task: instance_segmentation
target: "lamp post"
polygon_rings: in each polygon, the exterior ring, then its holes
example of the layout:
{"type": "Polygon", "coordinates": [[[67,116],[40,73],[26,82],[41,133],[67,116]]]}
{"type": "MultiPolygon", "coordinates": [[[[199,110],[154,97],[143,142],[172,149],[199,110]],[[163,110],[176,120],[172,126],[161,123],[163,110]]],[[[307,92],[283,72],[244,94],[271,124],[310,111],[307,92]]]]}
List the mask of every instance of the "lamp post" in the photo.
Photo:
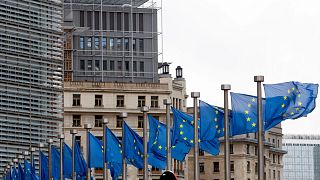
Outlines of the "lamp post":
{"type": "Polygon", "coordinates": [[[147,152],[147,122],[148,120],[147,113],[149,110],[150,109],[146,106],[142,106],[144,107],[141,107],[141,112],[143,112],[144,121],[143,122],[143,138],[144,154],[144,171],[143,178],[144,180],[148,180],[148,169],[147,152]]]}
{"type": "Polygon", "coordinates": [[[108,172],[106,159],[107,149],[107,125],[109,122],[107,118],[104,118],[103,121],[103,180],[107,180],[108,178],[108,172]]]}
{"type": "Polygon", "coordinates": [[[167,155],[167,170],[172,170],[171,163],[171,139],[170,134],[171,124],[170,120],[171,122],[170,111],[170,105],[172,104],[171,99],[165,99],[163,102],[166,107],[166,126],[167,124],[166,131],[166,139],[167,155]]]}
{"type": "Polygon", "coordinates": [[[65,179],[63,177],[63,159],[64,153],[63,148],[64,150],[63,145],[64,147],[64,141],[65,135],[63,134],[59,134],[58,137],[60,141],[60,180],[61,180],[65,179]]]}
{"type": "Polygon", "coordinates": [[[75,142],[76,144],[75,135],[79,132],[75,129],[71,129],[70,132],[70,133],[72,136],[72,180],[76,180],[75,165],[75,142]]]}
{"type": "Polygon", "coordinates": [[[34,153],[36,150],[36,148],[32,147],[30,149],[29,147],[30,155],[30,162],[32,167],[35,168],[34,165],[35,164],[34,161],[34,153]]]}
{"type": "Polygon", "coordinates": [[[42,174],[41,170],[42,168],[41,153],[41,148],[44,148],[44,144],[43,143],[39,143],[39,147],[38,145],[39,149],[39,179],[42,180],[44,180],[42,178],[42,174]]]}
{"type": "Polygon", "coordinates": [[[49,139],[47,140],[48,146],[48,176],[49,180],[51,180],[52,176],[52,151],[51,146],[53,142],[53,139],[49,139]]]}
{"type": "Polygon", "coordinates": [[[194,180],[199,180],[199,158],[198,160],[199,153],[198,130],[198,100],[197,100],[200,96],[200,92],[192,92],[191,95],[194,101],[194,180]]]}
{"type": "Polygon", "coordinates": [[[125,118],[127,118],[127,112],[123,112],[121,113],[120,114],[120,118],[122,118],[122,179],[125,180],[127,179],[126,169],[127,165],[126,167],[125,154],[125,149],[123,141],[124,143],[124,132],[125,118]]]}
{"type": "Polygon", "coordinates": [[[86,152],[87,150],[86,158],[88,163],[87,164],[88,168],[87,166],[87,178],[85,179],[90,180],[91,180],[91,167],[90,169],[89,165],[90,147],[89,149],[90,144],[89,135],[90,129],[92,129],[92,125],[90,124],[84,124],[84,128],[86,131],[86,137],[87,141],[86,146],[86,152]]]}

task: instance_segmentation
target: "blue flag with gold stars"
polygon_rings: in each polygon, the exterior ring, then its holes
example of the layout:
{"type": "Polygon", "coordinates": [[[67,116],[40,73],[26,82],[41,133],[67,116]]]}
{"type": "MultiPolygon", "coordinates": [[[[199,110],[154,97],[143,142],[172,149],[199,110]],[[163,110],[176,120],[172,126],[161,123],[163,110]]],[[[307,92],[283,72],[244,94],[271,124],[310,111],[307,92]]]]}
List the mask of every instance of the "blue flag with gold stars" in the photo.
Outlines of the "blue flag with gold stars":
{"type": "Polygon", "coordinates": [[[52,163],[51,167],[52,173],[52,177],[55,179],[59,179],[60,177],[60,152],[55,148],[57,147],[51,146],[51,160],[52,158],[51,163],[52,163]]]}
{"type": "Polygon", "coordinates": [[[25,180],[31,180],[32,179],[31,164],[26,160],[24,160],[24,174],[25,180]]]}
{"type": "Polygon", "coordinates": [[[22,167],[19,161],[18,166],[18,179],[21,180],[25,180],[24,172],[22,167]]]}
{"type": "MultiPolygon", "coordinates": [[[[237,135],[249,133],[253,133],[257,132],[258,128],[258,124],[257,103],[257,98],[254,96],[236,93],[231,93],[232,115],[230,130],[232,136],[237,135]]],[[[265,101],[263,101],[262,110],[264,113],[264,105],[265,101]]]]}
{"type": "Polygon", "coordinates": [[[185,157],[189,152],[192,146],[193,148],[194,144],[194,124],[193,117],[176,109],[173,107],[171,107],[173,114],[173,124],[171,140],[172,156],[173,158],[178,160],[180,161],[184,161],[185,157]]]}
{"type": "Polygon", "coordinates": [[[76,141],[75,146],[75,170],[77,173],[77,178],[81,178],[85,176],[86,176],[86,172],[87,166],[86,162],[80,149],[80,146],[76,141]]]}
{"type": "Polygon", "coordinates": [[[316,105],[315,101],[316,101],[317,96],[318,92],[318,84],[304,83],[297,82],[291,81],[292,82],[288,82],[276,84],[264,84],[264,87],[266,98],[273,97],[281,96],[283,97],[283,101],[289,101],[289,104],[286,111],[282,114],[283,118],[283,120],[286,119],[296,119],[306,115],[312,112],[316,105]]]}
{"type": "Polygon", "coordinates": [[[88,163],[90,168],[103,168],[103,150],[102,145],[103,145],[101,141],[89,132],[89,159],[88,163]]]}
{"type": "Polygon", "coordinates": [[[111,174],[111,176],[114,178],[112,179],[117,179],[117,177],[121,175],[122,171],[122,151],[120,142],[118,138],[114,135],[110,129],[106,127],[107,139],[107,147],[105,153],[106,151],[106,161],[110,170],[111,174]]]}
{"type": "Polygon", "coordinates": [[[124,123],[124,135],[123,139],[124,151],[126,152],[123,152],[128,162],[138,168],[143,168],[143,150],[144,152],[143,146],[143,142],[142,138],[127,125],[127,123],[124,123]]]}
{"type": "Polygon", "coordinates": [[[49,179],[48,176],[49,178],[48,173],[48,158],[40,151],[41,167],[40,172],[41,170],[41,178],[39,179],[49,179]]]}
{"type": "Polygon", "coordinates": [[[160,169],[165,169],[166,167],[166,155],[167,151],[166,142],[166,131],[167,125],[163,124],[156,119],[152,116],[148,114],[150,133],[149,131],[148,151],[148,163],[151,165],[160,169]]]}

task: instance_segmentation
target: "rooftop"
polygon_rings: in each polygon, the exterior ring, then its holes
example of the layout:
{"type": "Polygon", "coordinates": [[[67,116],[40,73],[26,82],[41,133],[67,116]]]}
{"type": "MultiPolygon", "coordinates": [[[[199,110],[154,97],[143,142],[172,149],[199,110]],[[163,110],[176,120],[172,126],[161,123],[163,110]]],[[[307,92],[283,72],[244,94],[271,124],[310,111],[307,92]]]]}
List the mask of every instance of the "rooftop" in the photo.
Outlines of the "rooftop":
{"type": "MultiPolygon", "coordinates": [[[[132,3],[133,6],[140,6],[147,2],[149,0],[102,0],[102,3],[105,5],[122,5],[126,4],[130,5],[132,3]]],[[[89,4],[87,5],[96,4],[101,4],[101,0],[64,0],[65,5],[66,4],[71,4],[69,3],[76,4],[89,4]]]]}

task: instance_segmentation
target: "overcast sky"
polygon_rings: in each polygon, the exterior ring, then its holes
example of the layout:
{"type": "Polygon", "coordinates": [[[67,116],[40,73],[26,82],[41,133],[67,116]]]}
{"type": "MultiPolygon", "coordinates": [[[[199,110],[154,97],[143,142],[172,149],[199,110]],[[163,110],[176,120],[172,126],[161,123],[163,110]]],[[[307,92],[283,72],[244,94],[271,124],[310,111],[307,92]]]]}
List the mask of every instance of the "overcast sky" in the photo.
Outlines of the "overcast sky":
{"type": "MultiPolygon", "coordinates": [[[[164,61],[173,62],[171,69],[173,76],[175,67],[179,65],[183,67],[183,72],[187,82],[188,95],[192,91],[200,91],[202,100],[214,105],[223,106],[223,93],[220,89],[221,84],[230,83],[234,92],[256,95],[256,85],[253,80],[253,75],[265,75],[265,83],[277,83],[289,81],[320,83],[320,0],[269,0],[265,1],[257,0],[200,0],[196,1],[186,0],[163,0],[164,46],[164,61]]],[[[288,120],[282,124],[283,128],[283,133],[320,134],[320,102],[318,97],[317,104],[319,105],[308,117],[295,120],[288,120]]],[[[192,106],[190,98],[188,104],[192,106]]]]}

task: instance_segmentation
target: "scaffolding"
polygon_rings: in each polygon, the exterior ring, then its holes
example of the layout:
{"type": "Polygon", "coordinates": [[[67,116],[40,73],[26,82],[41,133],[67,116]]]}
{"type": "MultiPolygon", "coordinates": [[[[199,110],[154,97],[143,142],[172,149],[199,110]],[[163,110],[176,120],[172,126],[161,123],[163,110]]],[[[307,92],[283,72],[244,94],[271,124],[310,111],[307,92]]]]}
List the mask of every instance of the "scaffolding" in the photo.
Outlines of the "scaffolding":
{"type": "Polygon", "coordinates": [[[163,63],[162,5],[162,0],[64,0],[64,14],[65,48],[64,52],[65,62],[65,81],[99,81],[103,82],[107,81],[128,82],[158,82],[158,61],[159,57],[163,63]],[[141,16],[143,21],[148,23],[141,25],[136,23],[141,21],[141,16]],[[84,68],[82,60],[89,60],[84,68]],[[117,19],[113,26],[110,21],[117,19]],[[112,58],[116,62],[108,62],[112,58]],[[121,63],[120,65],[115,66],[115,63],[121,63]],[[143,13],[146,17],[139,15],[143,13]],[[137,63],[140,63],[139,70],[137,63]]]}

